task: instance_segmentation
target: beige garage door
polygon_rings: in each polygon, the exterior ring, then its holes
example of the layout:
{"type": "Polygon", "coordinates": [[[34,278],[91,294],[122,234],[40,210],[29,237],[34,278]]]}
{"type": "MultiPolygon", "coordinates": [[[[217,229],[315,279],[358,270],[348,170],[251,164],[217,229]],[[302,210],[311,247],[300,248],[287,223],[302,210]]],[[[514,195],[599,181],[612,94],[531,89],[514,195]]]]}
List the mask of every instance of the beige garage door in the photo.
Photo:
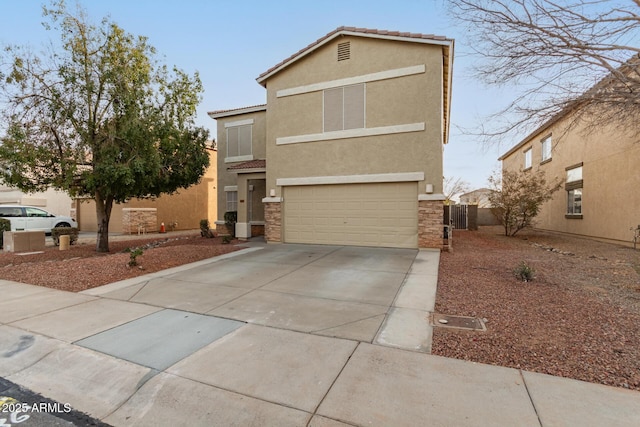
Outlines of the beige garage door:
{"type": "Polygon", "coordinates": [[[284,187],[284,241],[290,243],[309,243],[410,248],[417,248],[417,182],[403,183],[384,183],[301,186],[284,187]]]}

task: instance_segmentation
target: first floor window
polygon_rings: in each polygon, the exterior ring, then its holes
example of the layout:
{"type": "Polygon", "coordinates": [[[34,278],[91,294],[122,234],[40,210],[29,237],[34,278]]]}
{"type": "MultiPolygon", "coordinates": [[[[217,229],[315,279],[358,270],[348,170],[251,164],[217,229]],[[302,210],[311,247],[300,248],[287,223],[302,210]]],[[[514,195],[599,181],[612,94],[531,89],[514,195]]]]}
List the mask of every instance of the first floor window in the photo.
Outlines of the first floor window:
{"type": "Polygon", "coordinates": [[[572,215],[582,215],[582,188],[578,188],[576,189],[568,190],[568,201],[567,214],[572,215]]]}
{"type": "Polygon", "coordinates": [[[238,192],[236,191],[228,191],[226,192],[227,200],[226,207],[226,211],[229,212],[237,211],[237,198],[238,192]]]}

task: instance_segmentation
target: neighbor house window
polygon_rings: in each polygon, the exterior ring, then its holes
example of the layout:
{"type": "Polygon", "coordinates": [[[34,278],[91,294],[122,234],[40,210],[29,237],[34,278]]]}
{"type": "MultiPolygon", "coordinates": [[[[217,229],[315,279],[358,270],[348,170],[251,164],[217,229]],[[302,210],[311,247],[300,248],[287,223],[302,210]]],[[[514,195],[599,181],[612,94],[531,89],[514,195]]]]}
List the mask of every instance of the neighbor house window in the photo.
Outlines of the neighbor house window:
{"type": "Polygon", "coordinates": [[[530,148],[525,151],[524,152],[524,168],[525,170],[531,168],[532,166],[532,149],[530,148]]]}
{"type": "Polygon", "coordinates": [[[567,174],[565,188],[567,192],[567,211],[566,218],[582,218],[582,205],[583,187],[582,164],[577,164],[566,169],[567,174]]]}
{"type": "Polygon", "coordinates": [[[226,129],[227,133],[227,157],[248,156],[252,154],[252,125],[246,125],[229,127],[226,129]]]}
{"type": "Polygon", "coordinates": [[[324,132],[339,131],[343,130],[365,128],[365,83],[355,85],[328,89],[323,91],[324,132]]]}
{"type": "Polygon", "coordinates": [[[227,191],[226,194],[227,201],[226,206],[226,211],[229,212],[237,211],[237,202],[238,192],[236,191],[227,191]]]}
{"type": "Polygon", "coordinates": [[[582,188],[579,189],[570,190],[566,193],[568,193],[568,202],[567,215],[582,215],[582,188]]]}
{"type": "Polygon", "coordinates": [[[551,159],[552,154],[551,153],[551,135],[550,135],[541,140],[541,146],[541,161],[543,162],[551,159]]]}

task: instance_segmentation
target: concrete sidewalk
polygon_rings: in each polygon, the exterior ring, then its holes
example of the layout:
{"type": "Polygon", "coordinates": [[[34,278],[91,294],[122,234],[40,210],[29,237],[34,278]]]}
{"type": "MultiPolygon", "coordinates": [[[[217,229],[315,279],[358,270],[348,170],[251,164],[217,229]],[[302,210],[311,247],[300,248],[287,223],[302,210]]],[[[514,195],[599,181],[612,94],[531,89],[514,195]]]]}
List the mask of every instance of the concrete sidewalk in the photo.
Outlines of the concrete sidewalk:
{"type": "Polygon", "coordinates": [[[288,245],[264,247],[253,247],[235,253],[76,294],[0,280],[0,376],[115,426],[148,425],[249,425],[336,426],[405,425],[632,426],[640,425],[640,392],[429,355],[430,331],[427,319],[435,301],[438,252],[288,245]]]}

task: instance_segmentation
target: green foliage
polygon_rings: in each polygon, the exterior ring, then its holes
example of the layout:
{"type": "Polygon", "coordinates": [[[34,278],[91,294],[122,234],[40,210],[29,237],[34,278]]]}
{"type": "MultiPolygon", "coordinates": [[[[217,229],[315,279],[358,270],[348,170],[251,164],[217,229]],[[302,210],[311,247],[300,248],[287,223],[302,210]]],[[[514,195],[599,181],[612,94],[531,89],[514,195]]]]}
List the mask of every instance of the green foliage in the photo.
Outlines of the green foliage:
{"type": "Polygon", "coordinates": [[[51,229],[51,236],[55,245],[55,246],[59,246],[60,242],[60,236],[65,235],[70,235],[70,244],[73,245],[77,242],[78,238],[79,232],[78,228],[72,227],[56,227],[51,229]]]}
{"type": "Polygon", "coordinates": [[[0,218],[0,250],[3,246],[3,237],[4,231],[11,231],[11,221],[4,218],[0,218]]]}
{"type": "Polygon", "coordinates": [[[492,211],[503,226],[507,236],[514,236],[519,231],[532,225],[534,219],[538,214],[543,204],[552,198],[553,194],[561,188],[562,182],[558,180],[554,182],[548,183],[543,171],[539,170],[535,172],[531,170],[517,172],[504,170],[501,176],[498,172],[489,178],[491,192],[488,198],[493,207],[492,211]]]}
{"type": "Polygon", "coordinates": [[[203,219],[201,220],[200,221],[200,226],[201,236],[204,237],[211,238],[215,237],[213,232],[210,227],[210,223],[208,219],[203,219]]]}
{"type": "Polygon", "coordinates": [[[519,265],[514,269],[514,274],[520,281],[528,282],[534,279],[534,269],[530,266],[524,261],[521,261],[519,265]]]}
{"type": "Polygon", "coordinates": [[[128,267],[133,267],[138,265],[137,257],[142,255],[144,251],[143,249],[138,247],[139,248],[129,249],[128,250],[130,254],[130,259],[128,263],[128,267]]]}
{"type": "Polygon", "coordinates": [[[232,236],[228,235],[223,235],[222,238],[222,242],[223,244],[227,244],[231,242],[233,238],[232,236]]]}
{"type": "Polygon", "coordinates": [[[16,46],[10,46],[0,54],[0,74],[7,76],[0,83],[0,94],[9,102],[0,112],[6,133],[0,137],[0,178],[10,185],[29,192],[53,188],[65,191],[73,197],[81,196],[95,199],[98,222],[97,251],[108,251],[108,225],[113,202],[123,202],[132,197],[154,197],[196,184],[210,163],[205,143],[209,132],[193,123],[203,87],[197,73],[191,76],[176,68],[171,69],[157,63],[155,50],[144,37],[131,35],[106,18],[97,26],[90,23],[82,9],[75,16],[68,12],[62,0],[43,11],[49,22],[44,26],[58,33],[61,40],[61,48],[37,55],[16,46]]]}
{"type": "Polygon", "coordinates": [[[225,212],[224,217],[225,224],[227,228],[233,237],[235,237],[235,225],[237,221],[237,211],[227,211],[229,212],[225,212]]]}

